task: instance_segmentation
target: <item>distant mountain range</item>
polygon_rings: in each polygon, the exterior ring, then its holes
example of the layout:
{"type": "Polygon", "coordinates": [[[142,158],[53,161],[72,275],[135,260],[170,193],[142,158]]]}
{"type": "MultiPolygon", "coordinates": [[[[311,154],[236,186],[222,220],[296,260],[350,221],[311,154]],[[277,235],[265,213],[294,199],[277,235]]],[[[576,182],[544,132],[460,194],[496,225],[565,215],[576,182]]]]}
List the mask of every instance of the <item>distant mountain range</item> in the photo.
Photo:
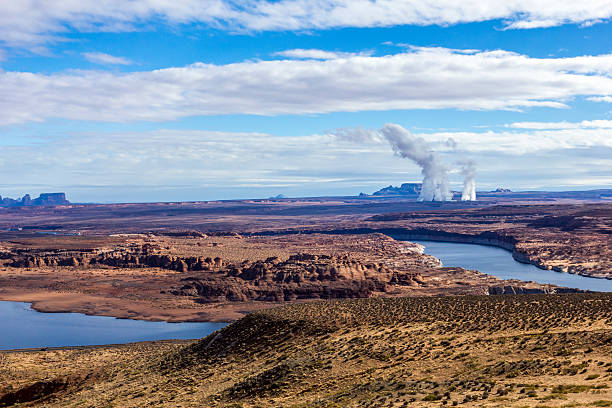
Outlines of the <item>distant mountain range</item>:
{"type": "Polygon", "coordinates": [[[67,200],[65,193],[42,193],[38,198],[32,199],[28,193],[21,198],[14,199],[10,198],[2,198],[0,195],[0,207],[12,207],[35,206],[46,206],[67,205],[71,202],[67,200]]]}

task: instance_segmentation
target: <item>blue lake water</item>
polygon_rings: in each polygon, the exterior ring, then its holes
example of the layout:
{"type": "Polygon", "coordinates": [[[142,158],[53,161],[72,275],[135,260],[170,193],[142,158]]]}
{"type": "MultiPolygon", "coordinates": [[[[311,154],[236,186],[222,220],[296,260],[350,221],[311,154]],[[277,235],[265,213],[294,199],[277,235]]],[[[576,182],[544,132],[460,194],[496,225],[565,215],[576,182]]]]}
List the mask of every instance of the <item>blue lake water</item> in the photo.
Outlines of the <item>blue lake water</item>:
{"type": "Polygon", "coordinates": [[[136,320],[118,319],[110,317],[92,316],[75,313],[41,313],[31,309],[29,303],[0,301],[0,350],[10,349],[111,344],[154,340],[177,339],[192,339],[204,337],[213,332],[227,325],[227,323],[196,322],[178,323],[155,322],[136,320]]]}
{"type": "Polygon", "coordinates": [[[586,290],[612,292],[612,280],[591,278],[582,276],[540,269],[533,265],[520,263],[514,260],[510,252],[501,248],[483,245],[446,242],[408,240],[425,246],[425,253],[439,258],[445,266],[454,266],[478,271],[504,279],[516,279],[526,281],[530,281],[586,290]]]}

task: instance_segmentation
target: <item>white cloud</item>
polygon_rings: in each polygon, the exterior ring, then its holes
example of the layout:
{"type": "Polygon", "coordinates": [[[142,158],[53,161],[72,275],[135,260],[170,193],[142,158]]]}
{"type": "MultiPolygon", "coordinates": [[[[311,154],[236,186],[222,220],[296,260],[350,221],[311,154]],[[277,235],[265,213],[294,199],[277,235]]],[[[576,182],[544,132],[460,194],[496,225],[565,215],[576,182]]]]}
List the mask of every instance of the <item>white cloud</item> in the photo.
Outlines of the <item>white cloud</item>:
{"type": "Polygon", "coordinates": [[[136,1],[108,0],[49,1],[45,0],[0,1],[0,40],[11,46],[25,46],[29,47],[60,39],[62,35],[71,30],[86,32],[100,31],[117,32],[136,30],[152,21],[164,21],[170,24],[203,23],[213,27],[235,31],[240,30],[267,31],[324,29],[342,27],[380,27],[400,25],[442,25],[502,19],[507,28],[520,29],[555,26],[568,23],[587,25],[610,19],[612,15],[612,0],[590,0],[586,2],[567,0],[462,0],[316,0],[181,0],[140,0],[136,1]]]}
{"type": "MultiPolygon", "coordinates": [[[[412,132],[413,136],[424,139],[436,151],[452,153],[457,151],[470,154],[475,153],[488,153],[512,155],[518,156],[528,154],[543,154],[563,150],[577,150],[595,148],[607,148],[612,149],[612,121],[602,120],[586,121],[575,124],[565,122],[553,123],[517,122],[516,128],[522,130],[476,132],[454,131],[437,131],[425,133],[412,132]]],[[[344,129],[340,129],[332,134],[339,142],[350,142],[366,146],[385,146],[387,142],[370,129],[350,128],[350,137],[347,137],[344,129]]]]}
{"type": "Polygon", "coordinates": [[[562,108],[575,96],[594,96],[612,94],[612,55],[590,56],[558,59],[530,57],[500,50],[464,53],[442,48],[417,48],[409,52],[382,57],[356,56],[326,60],[290,60],[252,61],[223,65],[199,63],[184,67],[132,73],[117,73],[94,71],[73,71],[49,75],[23,72],[0,72],[0,124],[42,121],[51,118],[116,122],[139,121],[166,121],[188,116],[230,114],[276,115],[399,109],[438,109],[447,108],[488,110],[511,109],[539,106],[562,108]]]}
{"type": "MultiPolygon", "coordinates": [[[[3,189],[4,196],[17,187],[20,195],[28,186],[42,192],[45,186],[84,191],[94,189],[104,191],[115,200],[122,200],[114,190],[131,184],[142,195],[149,194],[144,190],[185,191],[194,191],[200,195],[185,196],[184,199],[253,197],[256,191],[269,191],[263,194],[272,195],[280,189],[286,190],[315,189],[323,185],[357,185],[369,177],[351,164],[338,161],[338,157],[347,158],[351,161],[366,153],[362,150],[336,146],[330,136],[316,135],[300,137],[280,137],[267,134],[177,130],[161,130],[139,133],[91,133],[72,135],[36,144],[25,143],[21,146],[4,146],[0,151],[0,172],[12,175],[8,187],[3,189]]],[[[90,200],[84,192],[82,200],[90,200]]],[[[122,189],[121,194],[132,194],[122,189]]],[[[155,199],[164,199],[162,194],[155,199]]]]}
{"type": "Polygon", "coordinates": [[[575,150],[595,148],[607,148],[612,149],[612,130],[604,128],[561,128],[553,130],[511,131],[503,132],[495,132],[491,131],[482,133],[468,132],[437,132],[426,134],[415,134],[440,145],[443,149],[448,138],[452,138],[457,144],[457,149],[473,153],[493,152],[519,156],[538,153],[542,154],[562,150],[575,150]]]}
{"type": "Polygon", "coordinates": [[[131,65],[132,61],[124,57],[119,57],[99,52],[87,52],[82,54],[85,59],[89,61],[97,64],[108,65],[131,65]]]}
{"type": "Polygon", "coordinates": [[[569,122],[565,121],[559,122],[516,122],[505,126],[508,127],[522,129],[541,129],[539,130],[556,129],[612,129],[612,120],[585,120],[580,122],[569,122]]]}
{"type": "MultiPolygon", "coordinates": [[[[77,134],[20,145],[4,146],[0,150],[0,173],[12,175],[2,186],[3,195],[66,190],[75,201],[174,200],[265,197],[281,193],[294,196],[324,194],[356,194],[360,191],[371,192],[385,185],[421,180],[420,169],[408,160],[395,157],[388,144],[369,141],[358,143],[343,141],[331,135],[315,135],[288,137],[257,133],[234,133],[187,130],[159,130],[143,132],[105,133],[94,132],[77,134]]],[[[603,185],[612,183],[612,163],[609,159],[612,149],[612,138],[599,135],[592,129],[577,131],[528,131],[471,133],[463,132],[417,133],[443,155],[445,162],[451,164],[462,158],[473,158],[478,162],[478,188],[504,186],[515,188],[528,188],[540,186],[603,185]],[[450,149],[445,143],[450,136],[458,142],[457,150],[450,149]]],[[[453,173],[450,180],[459,189],[462,177],[453,173]]]]}
{"type": "Polygon", "coordinates": [[[274,55],[290,58],[301,59],[307,59],[324,60],[342,58],[347,58],[355,56],[367,56],[372,54],[364,52],[360,53],[355,53],[343,52],[329,51],[317,49],[292,49],[274,53],[274,55]]]}
{"type": "Polygon", "coordinates": [[[607,95],[605,96],[599,96],[586,98],[589,100],[595,102],[599,102],[612,103],[612,96],[607,95]]]}

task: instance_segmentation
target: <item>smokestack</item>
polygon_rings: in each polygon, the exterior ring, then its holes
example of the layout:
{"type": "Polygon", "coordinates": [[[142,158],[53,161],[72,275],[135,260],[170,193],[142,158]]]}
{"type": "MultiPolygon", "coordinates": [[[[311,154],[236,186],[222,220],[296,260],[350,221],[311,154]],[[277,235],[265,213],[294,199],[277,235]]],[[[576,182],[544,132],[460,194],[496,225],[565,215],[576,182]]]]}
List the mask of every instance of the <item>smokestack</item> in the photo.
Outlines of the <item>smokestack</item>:
{"type": "Polygon", "coordinates": [[[464,188],[462,194],[461,201],[476,201],[476,186],[475,181],[476,171],[474,163],[472,160],[460,163],[462,166],[461,173],[464,177],[464,188]]]}
{"type": "Polygon", "coordinates": [[[383,126],[383,128],[377,131],[370,131],[359,128],[355,129],[339,129],[336,134],[339,138],[360,142],[367,140],[376,140],[385,139],[391,146],[396,155],[411,160],[420,166],[423,177],[422,188],[418,200],[421,201],[446,201],[452,198],[448,182],[447,169],[441,162],[437,153],[430,151],[426,141],[422,138],[413,136],[409,131],[399,125],[390,123],[383,126]]]}

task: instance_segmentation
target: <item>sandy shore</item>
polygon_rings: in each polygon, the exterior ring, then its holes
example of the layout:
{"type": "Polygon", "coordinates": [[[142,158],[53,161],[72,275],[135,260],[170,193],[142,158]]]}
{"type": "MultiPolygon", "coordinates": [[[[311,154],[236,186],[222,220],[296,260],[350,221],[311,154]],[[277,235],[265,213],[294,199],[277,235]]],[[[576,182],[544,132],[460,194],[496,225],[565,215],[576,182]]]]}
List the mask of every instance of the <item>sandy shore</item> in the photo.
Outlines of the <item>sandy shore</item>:
{"type": "Polygon", "coordinates": [[[151,302],[113,298],[76,293],[60,293],[49,291],[27,291],[16,289],[0,289],[0,300],[31,303],[33,309],[40,312],[51,313],[71,312],[99,316],[108,316],[117,318],[154,321],[181,322],[229,322],[234,321],[253,311],[279,305],[274,303],[248,302],[238,304],[222,303],[199,305],[191,303],[186,307],[173,306],[166,302],[151,302]]]}

